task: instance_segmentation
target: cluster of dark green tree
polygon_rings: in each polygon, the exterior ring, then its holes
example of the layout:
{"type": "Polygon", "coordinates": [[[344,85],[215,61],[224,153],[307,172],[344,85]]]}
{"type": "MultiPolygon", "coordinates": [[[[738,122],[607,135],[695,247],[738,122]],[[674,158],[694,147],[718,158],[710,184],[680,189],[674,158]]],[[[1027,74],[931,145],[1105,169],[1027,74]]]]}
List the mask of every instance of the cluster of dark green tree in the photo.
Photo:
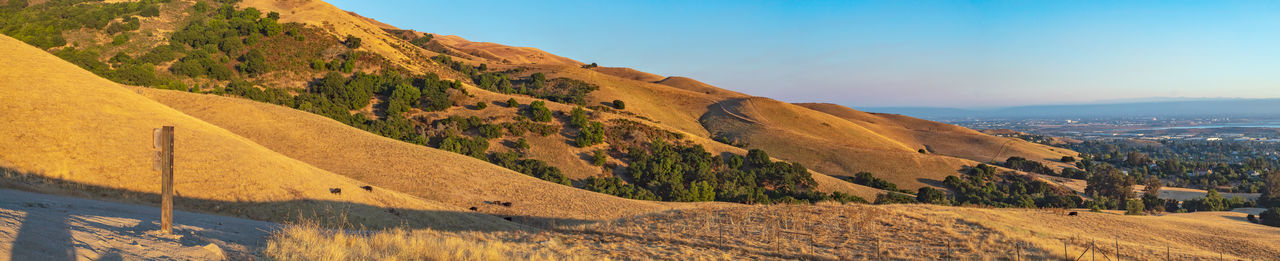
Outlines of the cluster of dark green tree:
{"type": "Polygon", "coordinates": [[[59,47],[67,44],[62,32],[80,29],[97,29],[108,30],[109,34],[135,30],[139,27],[138,19],[132,16],[150,17],[159,16],[158,4],[168,1],[149,0],[109,3],[87,0],[57,0],[41,1],[37,4],[32,4],[27,0],[10,0],[0,4],[0,32],[11,37],[41,48],[59,47]],[[112,28],[112,20],[125,18],[112,28]]]}
{"type": "Polygon", "coordinates": [[[411,106],[427,111],[441,110],[452,106],[448,99],[449,89],[461,89],[461,84],[455,81],[440,80],[435,74],[407,76],[394,71],[387,71],[379,74],[355,73],[348,77],[336,72],[332,72],[312,82],[306,92],[294,96],[279,88],[261,88],[251,83],[241,80],[235,80],[224,89],[214,91],[265,102],[279,104],[329,117],[345,124],[384,136],[427,146],[429,139],[416,131],[412,121],[403,116],[402,112],[411,106]],[[383,108],[388,113],[380,119],[370,119],[362,114],[350,112],[368,106],[375,94],[386,95],[389,99],[375,106],[383,108]]]}
{"type": "Polygon", "coordinates": [[[575,107],[571,112],[569,125],[578,129],[578,132],[575,137],[574,140],[575,145],[579,147],[587,147],[593,145],[602,143],[604,140],[604,126],[601,122],[591,121],[587,111],[580,107],[575,107]]]}
{"type": "MultiPolygon", "coordinates": [[[[495,164],[512,170],[545,180],[570,186],[570,180],[562,174],[559,169],[540,160],[525,158],[522,153],[517,152],[495,153],[488,153],[490,139],[499,138],[504,135],[504,129],[510,136],[521,136],[528,131],[531,126],[543,126],[525,121],[501,124],[489,123],[476,116],[467,117],[451,116],[449,118],[438,120],[432,123],[433,129],[440,130],[442,137],[435,138],[437,146],[440,149],[457,153],[488,161],[495,164]]],[[[528,143],[521,137],[517,142],[516,147],[521,150],[528,149],[528,143]]],[[[544,136],[550,134],[545,132],[538,132],[544,136]]]]}
{"type": "Polygon", "coordinates": [[[497,165],[528,175],[544,180],[569,186],[571,186],[571,181],[565,176],[561,172],[558,168],[552,166],[541,160],[522,158],[519,152],[507,152],[505,153],[492,153],[489,157],[491,162],[497,165]]]}
{"type": "Polygon", "coordinates": [[[1198,141],[1164,140],[1158,145],[1121,140],[1109,141],[1086,141],[1069,147],[1082,153],[1082,159],[1075,164],[1084,170],[1096,165],[1109,164],[1145,180],[1146,176],[1156,176],[1172,186],[1208,189],[1229,185],[1234,187],[1223,191],[1246,193],[1257,193],[1264,189],[1263,176],[1255,175],[1280,169],[1280,159],[1265,156],[1279,148],[1278,144],[1255,142],[1220,141],[1198,141]]]}
{"type": "Polygon", "coordinates": [[[849,182],[873,188],[897,192],[910,193],[910,191],[899,189],[897,185],[886,180],[875,177],[869,172],[860,172],[851,177],[839,177],[842,179],[849,182]]]}
{"type": "MultiPolygon", "coordinates": [[[[38,47],[47,48],[63,46],[67,44],[62,32],[82,29],[101,30],[109,35],[114,35],[111,45],[119,45],[128,42],[130,37],[124,33],[136,30],[142,25],[138,17],[153,17],[159,15],[159,5],[168,1],[156,1],[152,0],[117,3],[107,3],[73,0],[45,1],[32,5],[27,1],[14,0],[0,4],[0,32],[38,47]]],[[[104,46],[87,45],[66,47],[55,51],[54,54],[102,77],[130,85],[153,86],[167,85],[175,81],[171,79],[163,79],[156,75],[156,64],[173,59],[153,55],[136,59],[120,51],[109,59],[110,63],[104,63],[100,59],[104,46]]],[[[174,89],[186,89],[183,85],[174,89]]]]}
{"type": "Polygon", "coordinates": [[[169,69],[175,74],[191,77],[207,76],[221,80],[229,80],[231,76],[227,65],[229,61],[236,61],[234,68],[242,74],[254,76],[270,71],[264,50],[247,47],[258,43],[264,37],[272,37],[280,35],[285,31],[284,25],[278,23],[279,14],[274,12],[265,14],[253,8],[237,9],[229,4],[225,4],[215,10],[207,10],[202,1],[191,9],[193,21],[172,34],[170,44],[194,49],[187,56],[182,58],[169,69]]]}
{"type": "MultiPolygon", "coordinates": [[[[521,94],[562,103],[582,105],[586,105],[586,94],[599,89],[596,85],[569,78],[563,78],[547,79],[544,73],[535,73],[524,79],[513,79],[505,72],[489,72],[473,76],[473,80],[477,86],[484,89],[507,94],[521,94]]],[[[620,102],[614,106],[625,106],[620,102]]]]}
{"type": "Polygon", "coordinates": [[[1014,156],[1009,158],[1004,162],[1003,166],[1012,169],[1041,174],[1048,174],[1052,175],[1056,174],[1053,169],[1038,162],[1029,160],[1022,157],[1014,156]]]}
{"type": "Polygon", "coordinates": [[[925,196],[923,203],[937,203],[944,200],[955,205],[978,205],[1000,207],[1014,207],[1033,208],[1037,207],[1060,208],[1072,208],[1080,206],[1083,202],[1082,198],[1070,192],[1047,183],[1033,179],[1028,176],[1011,172],[997,173],[997,168],[986,164],[980,164],[968,169],[963,177],[949,176],[943,182],[954,194],[951,198],[939,198],[935,192],[917,193],[925,196]]]}
{"type": "MultiPolygon", "coordinates": [[[[747,155],[714,156],[699,145],[688,145],[670,144],[660,139],[643,146],[629,147],[626,155],[630,162],[628,169],[634,187],[615,185],[596,185],[587,188],[617,188],[629,195],[649,195],[644,190],[651,192],[658,199],[666,201],[724,201],[745,203],[808,202],[831,200],[833,196],[813,190],[816,184],[807,169],[797,163],[773,162],[763,150],[750,150],[747,155]]],[[[849,195],[838,194],[839,200],[857,202],[862,200],[849,195]]],[[[606,183],[620,180],[591,181],[606,183]]],[[[615,191],[595,190],[607,193],[615,191]]]]}

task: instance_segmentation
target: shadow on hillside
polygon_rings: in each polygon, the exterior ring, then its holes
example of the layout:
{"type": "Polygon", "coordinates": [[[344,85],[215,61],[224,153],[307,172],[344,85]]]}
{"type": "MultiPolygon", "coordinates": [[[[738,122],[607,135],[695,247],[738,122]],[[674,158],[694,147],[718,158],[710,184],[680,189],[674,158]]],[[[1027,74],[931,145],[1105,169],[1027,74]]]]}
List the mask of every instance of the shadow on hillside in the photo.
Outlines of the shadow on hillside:
{"type": "MultiPolygon", "coordinates": [[[[596,221],[517,215],[493,215],[468,211],[424,210],[391,208],[346,202],[308,199],[272,202],[241,202],[185,198],[179,190],[174,201],[174,210],[228,216],[287,224],[312,223],[326,227],[348,229],[377,229],[392,228],[425,229],[450,232],[474,231],[481,232],[512,231],[536,231],[554,226],[588,224],[596,221]]],[[[157,193],[112,188],[75,182],[0,166],[0,188],[11,189],[40,193],[110,201],[158,207],[162,197],[157,193]]],[[[23,222],[13,247],[15,258],[32,254],[57,260],[68,260],[75,259],[70,231],[62,230],[57,233],[36,232],[28,226],[27,222],[23,222]],[[53,245],[66,246],[66,251],[42,249],[26,246],[52,240],[66,243],[53,245]],[[21,251],[41,251],[38,253],[26,253],[21,251]]],[[[61,222],[59,227],[67,228],[66,223],[73,213],[50,214],[44,213],[14,220],[40,220],[44,222],[61,222]]],[[[138,227],[134,230],[158,230],[159,218],[158,212],[153,219],[143,220],[141,226],[149,224],[154,227],[138,227]]],[[[356,188],[341,193],[369,193],[356,188]]],[[[6,201],[21,204],[20,199],[0,199],[0,203],[6,201]]],[[[184,220],[174,219],[176,225],[184,224],[184,220]]],[[[38,245],[51,245],[45,242],[38,245]]]]}
{"type": "Polygon", "coordinates": [[[943,181],[934,179],[926,178],[917,178],[916,180],[921,183],[937,188],[947,188],[947,187],[943,181]]]}

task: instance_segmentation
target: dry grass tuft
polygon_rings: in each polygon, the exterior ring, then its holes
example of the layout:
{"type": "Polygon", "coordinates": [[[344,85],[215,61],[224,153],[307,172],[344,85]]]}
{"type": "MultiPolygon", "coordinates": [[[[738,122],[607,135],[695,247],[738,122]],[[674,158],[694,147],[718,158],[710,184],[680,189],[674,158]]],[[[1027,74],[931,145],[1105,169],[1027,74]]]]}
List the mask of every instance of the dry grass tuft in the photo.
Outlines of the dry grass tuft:
{"type": "Polygon", "coordinates": [[[401,228],[373,231],[349,232],[342,230],[326,229],[311,222],[286,227],[273,232],[269,238],[264,254],[271,259],[280,260],[601,260],[596,258],[587,259],[578,255],[579,249],[557,245],[554,241],[535,242],[509,242],[499,236],[513,233],[480,233],[472,232],[462,233],[444,232],[427,229],[412,230],[401,228]]]}

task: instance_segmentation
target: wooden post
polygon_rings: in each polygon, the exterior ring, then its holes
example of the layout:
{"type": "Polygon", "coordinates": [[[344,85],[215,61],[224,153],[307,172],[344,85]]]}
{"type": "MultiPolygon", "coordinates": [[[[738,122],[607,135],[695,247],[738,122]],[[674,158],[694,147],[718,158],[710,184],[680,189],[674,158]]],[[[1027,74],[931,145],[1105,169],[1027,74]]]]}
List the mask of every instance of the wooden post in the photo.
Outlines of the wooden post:
{"type": "Polygon", "coordinates": [[[1015,243],[1015,250],[1016,248],[1015,257],[1015,261],[1021,261],[1021,250],[1020,252],[1021,247],[1020,243],[1015,243]]]}
{"type": "Polygon", "coordinates": [[[1063,242],[1064,250],[1064,260],[1070,260],[1067,248],[1067,243],[1064,238],[1062,241],[1063,242]]]}
{"type": "Polygon", "coordinates": [[[1116,261],[1120,261],[1121,260],[1121,256],[1120,247],[1118,241],[1118,236],[1117,236],[1115,241],[1116,245],[1116,252],[1115,257],[1116,255],[1116,261]]]}
{"type": "Polygon", "coordinates": [[[880,240],[877,235],[876,242],[876,260],[881,260],[880,255],[880,240]]]}
{"type": "Polygon", "coordinates": [[[161,232],[167,234],[171,234],[172,230],[173,216],[172,212],[173,204],[173,186],[174,126],[163,126],[162,128],[153,130],[154,147],[159,150],[157,154],[155,165],[158,171],[162,172],[162,189],[161,193],[162,197],[161,208],[161,232]]]}

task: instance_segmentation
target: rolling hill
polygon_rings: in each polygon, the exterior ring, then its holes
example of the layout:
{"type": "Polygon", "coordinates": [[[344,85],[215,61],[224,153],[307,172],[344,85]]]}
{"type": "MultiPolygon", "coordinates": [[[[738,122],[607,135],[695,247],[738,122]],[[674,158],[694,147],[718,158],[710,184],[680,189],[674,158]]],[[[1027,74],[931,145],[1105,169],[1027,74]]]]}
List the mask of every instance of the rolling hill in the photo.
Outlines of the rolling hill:
{"type": "MultiPolygon", "coordinates": [[[[1001,161],[1010,156],[1019,156],[1057,167],[1070,167],[1056,162],[1062,155],[1075,155],[1071,151],[1032,144],[1024,141],[999,138],[954,126],[905,117],[867,114],[838,105],[790,104],[765,98],[756,98],[684,77],[665,77],[622,67],[585,67],[579,62],[529,47],[512,47],[494,43],[472,42],[456,36],[435,36],[431,48],[473,65],[485,64],[497,71],[508,71],[513,78],[526,77],[536,72],[545,73],[550,78],[560,77],[578,80],[598,86],[598,90],[587,93],[587,105],[610,104],[614,99],[627,102],[627,111],[645,122],[701,137],[736,141],[773,152],[773,156],[783,160],[800,162],[820,172],[836,176],[850,176],[858,172],[867,171],[910,188],[929,185],[978,162],[1001,161]],[[920,149],[932,151],[928,156],[915,153],[920,149]]],[[[380,30],[397,28],[344,12],[318,1],[303,5],[287,1],[256,0],[240,4],[267,10],[290,10],[281,14],[283,20],[318,25],[342,25],[356,29],[332,29],[338,36],[352,30],[377,34],[380,30]],[[314,15],[322,9],[334,15],[314,15]],[[342,22],[333,19],[350,19],[358,21],[342,22]],[[299,8],[308,12],[292,13],[299,8]]],[[[570,155],[548,155],[569,147],[551,146],[557,149],[535,149],[534,158],[547,159],[564,169],[575,171],[574,177],[591,176],[596,172],[570,155]]],[[[402,40],[385,33],[373,38],[406,49],[415,49],[425,53],[436,53],[408,45],[402,40]]],[[[500,101],[501,97],[486,99],[500,101]]]]}
{"type": "Polygon", "coordinates": [[[0,121],[6,122],[0,128],[0,162],[5,163],[7,185],[25,189],[105,197],[154,203],[158,201],[159,175],[151,169],[151,129],[166,125],[175,125],[175,188],[178,208],[274,221],[287,221],[302,217],[311,217],[338,224],[340,216],[368,226],[414,225],[458,229],[498,229],[519,227],[496,217],[465,212],[465,208],[454,207],[378,187],[370,191],[360,190],[367,183],[332,173],[273,151],[225,129],[188,115],[143,96],[137,91],[106,80],[43,51],[6,36],[0,36],[0,54],[10,59],[0,65],[0,121]],[[345,193],[331,193],[330,188],[342,188],[345,193]],[[385,209],[400,209],[393,214],[385,209]]]}

